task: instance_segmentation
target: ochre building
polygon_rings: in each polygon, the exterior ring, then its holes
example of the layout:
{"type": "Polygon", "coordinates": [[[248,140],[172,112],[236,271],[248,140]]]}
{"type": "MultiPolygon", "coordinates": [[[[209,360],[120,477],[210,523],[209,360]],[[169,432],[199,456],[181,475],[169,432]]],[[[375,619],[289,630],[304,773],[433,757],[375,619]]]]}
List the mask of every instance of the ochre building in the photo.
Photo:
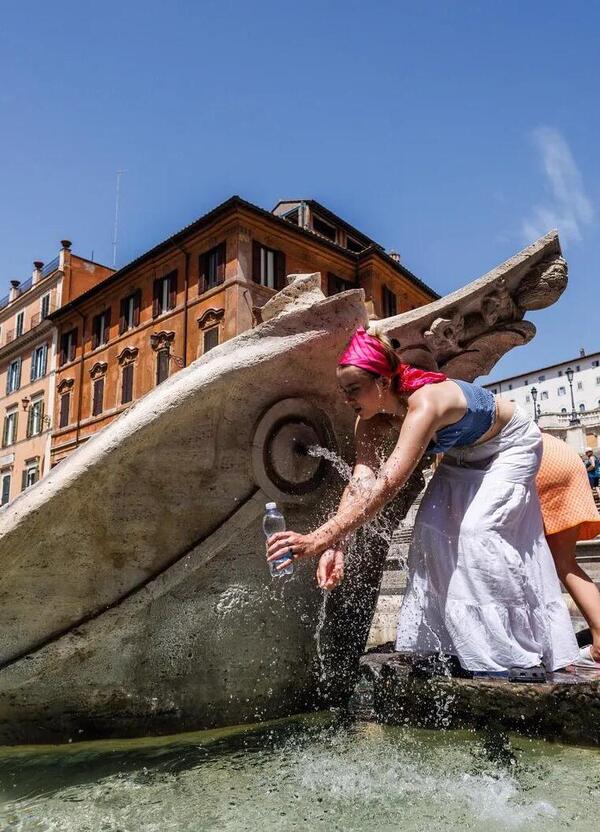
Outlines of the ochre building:
{"type": "Polygon", "coordinates": [[[403,266],[399,259],[314,200],[280,201],[270,213],[235,196],[68,303],[50,315],[57,328],[56,396],[50,459],[54,465],[164,379],[220,343],[256,325],[260,318],[260,307],[284,285],[287,274],[320,272],[325,295],[362,286],[374,317],[386,317],[430,302],[439,296],[403,266]]]}
{"type": "Polygon", "coordinates": [[[50,318],[53,312],[110,275],[114,270],[73,254],[70,241],[64,240],[58,255],[49,262],[35,261],[32,276],[24,281],[12,280],[9,294],[0,300],[0,411],[2,415],[2,447],[0,453],[0,484],[1,504],[5,505],[49,470],[52,423],[54,408],[56,353],[56,329],[50,318]]]}

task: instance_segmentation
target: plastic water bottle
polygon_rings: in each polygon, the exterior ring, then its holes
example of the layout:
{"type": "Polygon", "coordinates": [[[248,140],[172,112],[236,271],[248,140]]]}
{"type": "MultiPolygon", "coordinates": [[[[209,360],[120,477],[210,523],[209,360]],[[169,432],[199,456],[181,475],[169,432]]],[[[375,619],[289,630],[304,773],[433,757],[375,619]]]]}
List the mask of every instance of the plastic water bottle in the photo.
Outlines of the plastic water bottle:
{"type": "MultiPolygon", "coordinates": [[[[263,529],[267,539],[272,535],[278,532],[285,531],[286,526],[284,517],[278,509],[275,502],[270,502],[265,505],[266,511],[263,520],[263,529]]],[[[293,561],[283,569],[279,570],[275,568],[289,558],[287,554],[274,561],[269,562],[270,573],[272,577],[280,577],[293,574],[293,561]]]]}

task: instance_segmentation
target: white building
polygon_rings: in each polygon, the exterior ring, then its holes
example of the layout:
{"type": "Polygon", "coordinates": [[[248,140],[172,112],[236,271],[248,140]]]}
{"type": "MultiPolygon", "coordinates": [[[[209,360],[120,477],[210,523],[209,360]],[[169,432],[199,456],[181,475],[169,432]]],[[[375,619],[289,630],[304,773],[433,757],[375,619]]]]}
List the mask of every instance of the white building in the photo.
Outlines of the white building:
{"type": "Polygon", "coordinates": [[[536,417],[541,428],[564,439],[582,453],[586,447],[600,447],[600,352],[587,355],[582,348],[578,357],[566,361],[486,384],[485,387],[494,393],[515,402],[536,417]]]}

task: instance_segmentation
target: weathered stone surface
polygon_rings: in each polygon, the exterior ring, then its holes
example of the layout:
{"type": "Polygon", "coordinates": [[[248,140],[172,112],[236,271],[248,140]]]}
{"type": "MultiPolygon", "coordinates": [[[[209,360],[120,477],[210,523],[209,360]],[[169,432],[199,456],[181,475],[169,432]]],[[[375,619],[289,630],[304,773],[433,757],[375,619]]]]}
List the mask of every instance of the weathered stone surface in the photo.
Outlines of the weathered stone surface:
{"type": "Polygon", "coordinates": [[[405,658],[395,653],[371,653],[361,659],[361,682],[355,704],[362,717],[398,724],[409,723],[429,728],[469,727],[488,730],[492,727],[588,745],[600,745],[600,673],[591,672],[550,674],[548,683],[517,684],[497,679],[468,679],[439,676],[426,678],[416,674],[405,658]]]}
{"type": "MultiPolygon", "coordinates": [[[[376,529],[360,532],[344,585],[325,599],[315,590],[313,562],[300,564],[292,581],[271,581],[265,565],[261,519],[265,500],[276,499],[285,511],[289,527],[301,532],[314,528],[335,507],[343,482],[330,464],[306,459],[303,446],[314,440],[351,461],[354,418],[337,393],[335,362],[352,331],[367,320],[362,291],[355,290],[324,299],[314,275],[301,276],[271,301],[262,325],[221,345],[159,386],[0,513],[0,742],[60,740],[208,727],[282,715],[341,699],[351,686],[366,639],[389,540],[376,529]]],[[[406,348],[424,352],[438,366],[455,366],[457,376],[468,377],[514,343],[512,336],[487,352],[476,344],[505,332],[521,332],[523,309],[543,278],[556,294],[561,282],[537,267],[560,256],[557,235],[549,235],[486,277],[446,299],[382,323],[406,348]]],[[[391,527],[402,517],[418,488],[418,475],[388,512],[391,527]]]]}

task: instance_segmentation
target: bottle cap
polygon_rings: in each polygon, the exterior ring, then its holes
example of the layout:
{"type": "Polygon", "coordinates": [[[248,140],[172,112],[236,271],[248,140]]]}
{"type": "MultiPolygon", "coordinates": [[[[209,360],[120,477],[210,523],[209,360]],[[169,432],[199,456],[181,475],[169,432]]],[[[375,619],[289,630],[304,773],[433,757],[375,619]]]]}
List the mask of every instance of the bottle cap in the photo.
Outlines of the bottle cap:
{"type": "Polygon", "coordinates": [[[267,511],[268,510],[273,510],[277,508],[277,506],[276,502],[267,502],[265,507],[267,511]]]}

